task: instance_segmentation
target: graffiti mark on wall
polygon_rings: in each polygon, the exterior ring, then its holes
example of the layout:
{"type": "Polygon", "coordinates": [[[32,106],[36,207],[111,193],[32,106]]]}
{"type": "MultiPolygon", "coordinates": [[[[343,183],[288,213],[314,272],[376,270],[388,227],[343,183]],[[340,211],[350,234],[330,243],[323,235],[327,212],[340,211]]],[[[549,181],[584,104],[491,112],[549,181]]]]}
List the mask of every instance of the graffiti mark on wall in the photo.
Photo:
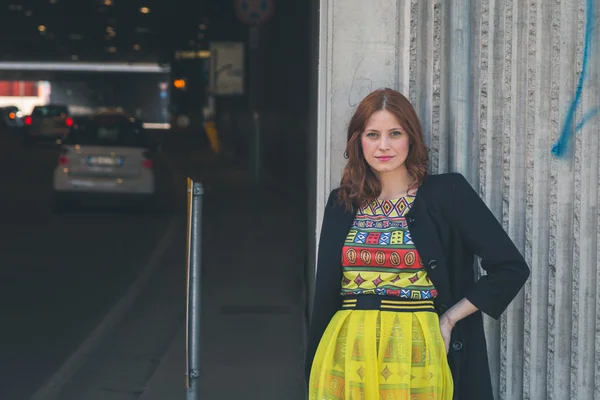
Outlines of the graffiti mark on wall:
{"type": "Polygon", "coordinates": [[[594,27],[593,24],[594,13],[593,6],[594,0],[586,0],[586,13],[585,32],[582,71],[579,78],[574,98],[571,103],[564,121],[564,124],[558,141],[553,145],[552,152],[555,156],[560,157],[566,154],[567,147],[572,136],[584,127],[586,123],[596,115],[600,111],[600,107],[596,107],[591,110],[584,112],[583,116],[573,130],[573,125],[577,108],[580,103],[584,84],[587,78],[591,40],[594,27]]]}
{"type": "Polygon", "coordinates": [[[359,71],[365,59],[361,59],[361,60],[358,64],[354,73],[349,93],[348,103],[352,108],[359,104],[360,101],[373,90],[373,81],[369,78],[359,75],[359,71]]]}
{"type": "MultiPolygon", "coordinates": [[[[350,107],[356,107],[368,94],[377,89],[387,87],[393,87],[392,83],[386,80],[377,80],[371,77],[373,75],[372,71],[376,68],[372,65],[369,65],[369,62],[373,62],[377,58],[373,58],[369,60],[362,58],[355,69],[348,95],[348,103],[350,107]]],[[[389,65],[392,61],[388,61],[384,64],[389,65]]]]}

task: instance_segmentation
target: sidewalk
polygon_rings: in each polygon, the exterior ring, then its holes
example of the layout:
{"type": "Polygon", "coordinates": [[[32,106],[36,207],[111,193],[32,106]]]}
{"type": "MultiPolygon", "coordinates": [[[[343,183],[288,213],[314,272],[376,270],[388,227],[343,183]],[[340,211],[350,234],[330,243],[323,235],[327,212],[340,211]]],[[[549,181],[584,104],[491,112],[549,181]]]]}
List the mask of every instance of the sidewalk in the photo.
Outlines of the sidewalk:
{"type": "MultiPolygon", "coordinates": [[[[300,400],[305,398],[303,356],[305,324],[304,319],[305,298],[303,273],[306,238],[306,217],[296,202],[289,201],[278,191],[265,189],[256,197],[249,191],[245,174],[237,171],[238,176],[231,176],[212,183],[204,201],[203,242],[203,263],[201,337],[201,399],[300,400]]],[[[186,381],[185,326],[183,324],[139,399],[146,400],[177,400],[186,398],[186,381]]]]}

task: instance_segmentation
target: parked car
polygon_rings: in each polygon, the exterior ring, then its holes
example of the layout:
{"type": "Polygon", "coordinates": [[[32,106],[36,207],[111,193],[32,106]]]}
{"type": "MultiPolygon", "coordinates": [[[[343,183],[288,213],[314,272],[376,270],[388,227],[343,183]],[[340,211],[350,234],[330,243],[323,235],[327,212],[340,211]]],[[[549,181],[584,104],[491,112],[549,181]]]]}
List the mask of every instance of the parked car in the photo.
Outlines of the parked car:
{"type": "Polygon", "coordinates": [[[118,114],[105,113],[79,122],[73,126],[69,133],[62,141],[60,153],[54,173],[53,185],[56,211],[65,211],[72,203],[87,202],[122,205],[129,204],[133,201],[144,206],[154,205],[157,199],[155,161],[158,147],[151,143],[144,128],[133,118],[118,114]]]}
{"type": "Polygon", "coordinates": [[[0,108],[0,128],[18,128],[22,127],[24,122],[23,119],[23,114],[17,106],[8,106],[0,108]]]}
{"type": "Polygon", "coordinates": [[[39,142],[55,142],[65,137],[73,125],[73,120],[69,113],[68,107],[63,105],[46,105],[42,106],[35,106],[30,115],[25,117],[24,121],[26,130],[24,134],[24,145],[29,146],[39,142]]]}

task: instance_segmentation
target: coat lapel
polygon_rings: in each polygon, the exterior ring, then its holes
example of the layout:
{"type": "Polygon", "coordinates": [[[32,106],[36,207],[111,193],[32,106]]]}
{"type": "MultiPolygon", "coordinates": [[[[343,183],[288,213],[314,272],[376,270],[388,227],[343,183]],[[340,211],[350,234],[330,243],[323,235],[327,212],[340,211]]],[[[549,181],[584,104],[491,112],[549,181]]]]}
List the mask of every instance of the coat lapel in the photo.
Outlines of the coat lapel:
{"type": "Polygon", "coordinates": [[[425,268],[438,293],[435,303],[439,311],[443,312],[450,306],[452,298],[447,274],[448,270],[447,261],[437,234],[435,226],[429,214],[427,204],[427,188],[425,183],[419,190],[412,206],[406,216],[408,227],[413,242],[424,263],[425,268]]]}
{"type": "Polygon", "coordinates": [[[321,242],[319,248],[319,259],[318,268],[324,268],[328,270],[332,267],[332,272],[336,274],[336,278],[341,286],[342,274],[342,270],[341,265],[343,246],[348,233],[354,220],[355,212],[346,210],[343,206],[338,203],[334,203],[326,212],[326,216],[322,227],[321,238],[321,242]]]}
{"type": "Polygon", "coordinates": [[[340,205],[336,205],[333,209],[335,218],[336,218],[335,229],[332,233],[332,240],[334,240],[334,245],[333,247],[341,266],[342,251],[345,240],[354,221],[357,209],[354,206],[351,212],[340,205]]]}

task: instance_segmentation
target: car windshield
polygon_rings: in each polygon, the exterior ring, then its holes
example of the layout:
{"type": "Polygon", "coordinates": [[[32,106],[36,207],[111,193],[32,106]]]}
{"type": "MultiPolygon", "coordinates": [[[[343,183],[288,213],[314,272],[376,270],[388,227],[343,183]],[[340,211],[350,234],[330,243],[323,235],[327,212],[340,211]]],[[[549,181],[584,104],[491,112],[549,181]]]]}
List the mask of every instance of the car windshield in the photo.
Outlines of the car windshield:
{"type": "Polygon", "coordinates": [[[64,106],[36,106],[32,112],[32,116],[39,117],[55,117],[59,116],[68,114],[68,109],[64,106]]]}
{"type": "Polygon", "coordinates": [[[114,118],[108,117],[102,117],[88,120],[80,123],[70,131],[67,137],[63,140],[63,144],[68,145],[73,145],[77,144],[82,145],[106,146],[123,147],[139,147],[148,148],[148,142],[145,131],[140,124],[133,123],[127,119],[118,117],[114,118]]]}

